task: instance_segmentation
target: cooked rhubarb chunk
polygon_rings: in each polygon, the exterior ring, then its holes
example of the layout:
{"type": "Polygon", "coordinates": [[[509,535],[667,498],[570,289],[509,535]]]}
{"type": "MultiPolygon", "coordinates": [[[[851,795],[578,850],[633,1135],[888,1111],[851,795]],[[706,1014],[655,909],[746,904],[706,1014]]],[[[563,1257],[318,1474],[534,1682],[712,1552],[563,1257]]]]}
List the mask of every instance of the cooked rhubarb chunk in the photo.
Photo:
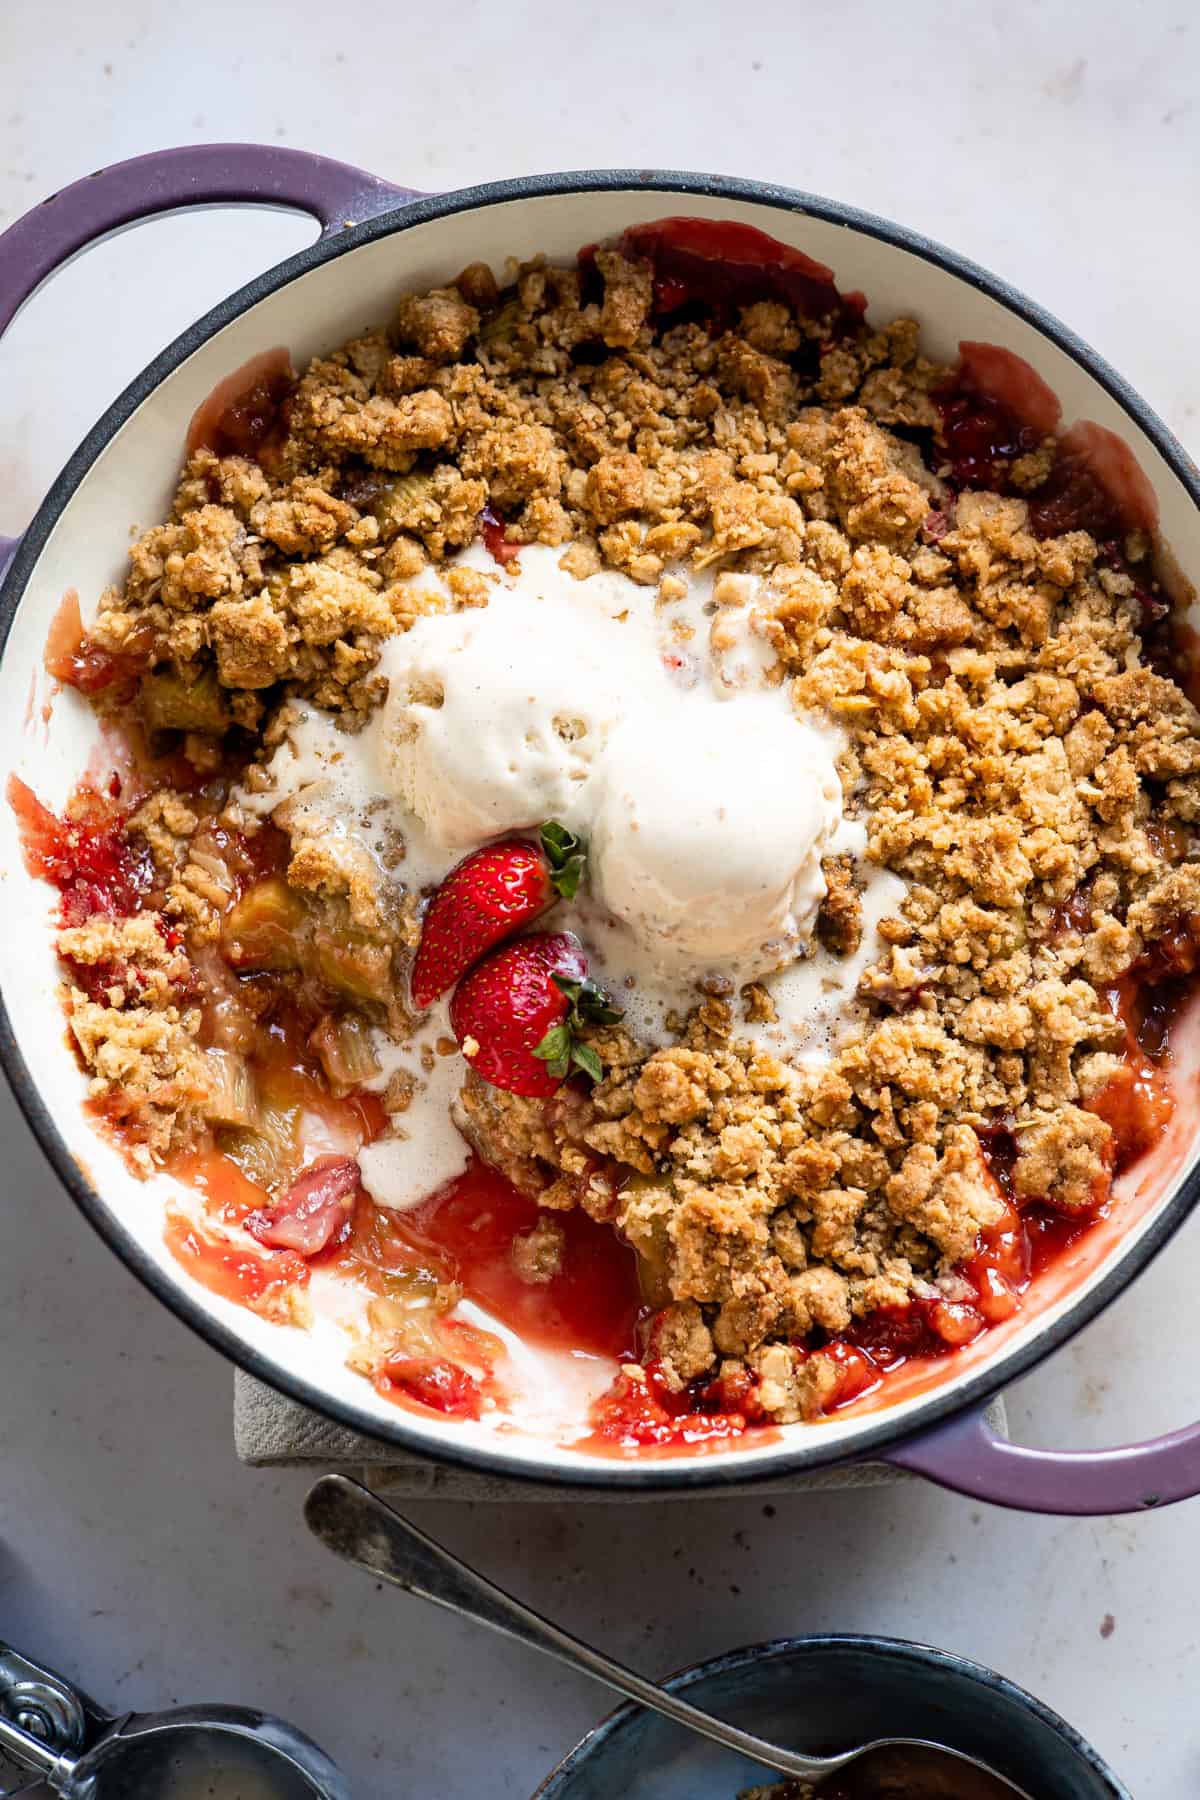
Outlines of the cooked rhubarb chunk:
{"type": "Polygon", "coordinates": [[[210,1090],[204,1106],[205,1116],[212,1125],[235,1127],[250,1127],[256,1124],[258,1112],[254,1078],[246,1058],[233,1051],[211,1048],[205,1052],[205,1071],[210,1081],[210,1090]]]}
{"type": "Polygon", "coordinates": [[[185,674],[165,666],[145,676],[140,687],[139,704],[143,719],[151,730],[173,730],[220,735],[227,729],[231,721],[225,694],[219,683],[215,669],[210,667],[193,674],[185,674]]]}
{"type": "Polygon", "coordinates": [[[304,931],[309,917],[306,902],[280,876],[270,876],[254,884],[233,907],[227,917],[222,932],[222,948],[230,963],[238,969],[275,970],[295,969],[302,965],[304,954],[304,931]]]}
{"type": "Polygon", "coordinates": [[[380,1064],[371,1043],[369,1027],[361,1017],[351,1012],[342,1015],[328,1014],[322,1019],[309,1038],[309,1047],[316,1052],[331,1088],[336,1096],[341,1096],[366,1083],[379,1072],[380,1064]]]}
{"type": "Polygon", "coordinates": [[[320,928],[313,933],[311,949],[312,972],[328,986],[351,1000],[386,1003],[391,990],[391,953],[388,946],[372,941],[363,934],[350,930],[336,934],[331,930],[320,928]]]}

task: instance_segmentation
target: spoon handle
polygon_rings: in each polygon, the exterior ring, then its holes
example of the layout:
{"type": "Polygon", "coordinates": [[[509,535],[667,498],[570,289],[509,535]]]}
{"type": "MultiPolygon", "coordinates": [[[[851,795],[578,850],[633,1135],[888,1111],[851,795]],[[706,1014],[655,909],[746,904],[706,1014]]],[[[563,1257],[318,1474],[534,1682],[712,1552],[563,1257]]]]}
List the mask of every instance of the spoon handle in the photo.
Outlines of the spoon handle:
{"type": "Polygon", "coordinates": [[[851,1760],[856,1752],[820,1759],[786,1751],[713,1717],[619,1665],[560,1629],[478,1574],[356,1482],[338,1474],[322,1477],[309,1492],[304,1513],[310,1529],[334,1553],[408,1592],[496,1630],[606,1684],[620,1694],[776,1772],[807,1778],[824,1777],[851,1760]]]}

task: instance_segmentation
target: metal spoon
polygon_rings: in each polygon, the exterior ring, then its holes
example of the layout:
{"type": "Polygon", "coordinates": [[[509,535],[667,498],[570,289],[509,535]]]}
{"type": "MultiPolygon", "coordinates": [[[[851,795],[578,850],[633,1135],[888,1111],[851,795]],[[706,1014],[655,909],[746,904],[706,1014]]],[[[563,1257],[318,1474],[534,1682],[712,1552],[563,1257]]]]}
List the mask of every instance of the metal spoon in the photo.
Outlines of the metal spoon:
{"type": "Polygon", "coordinates": [[[820,1785],[830,1776],[854,1767],[854,1787],[842,1790],[846,1800],[873,1800],[876,1796],[912,1794],[915,1781],[924,1800],[1032,1800],[1027,1793],[978,1760],[945,1746],[920,1739],[892,1738],[874,1740],[830,1756],[810,1756],[774,1745],[709,1715],[576,1640],[468,1567],[361,1485],[342,1475],[321,1477],[307,1496],[304,1515],[311,1531],[335,1554],[408,1592],[492,1628],[599,1681],[637,1703],[772,1770],[820,1785]]]}

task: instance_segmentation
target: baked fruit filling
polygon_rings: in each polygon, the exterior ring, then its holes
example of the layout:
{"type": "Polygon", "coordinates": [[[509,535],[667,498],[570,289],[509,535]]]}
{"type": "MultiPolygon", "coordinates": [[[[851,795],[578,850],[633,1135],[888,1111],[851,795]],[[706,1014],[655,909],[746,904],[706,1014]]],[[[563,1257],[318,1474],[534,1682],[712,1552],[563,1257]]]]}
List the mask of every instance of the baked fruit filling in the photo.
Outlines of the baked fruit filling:
{"type": "Polygon", "coordinates": [[[679,218],[582,252],[576,265],[469,266],[451,286],[401,297],[394,319],[297,371],[275,350],[229,379],[195,418],[170,518],[141,535],[85,632],[72,595],[51,628],[46,668],[102,715],[108,759],[57,816],[12,778],[29,868],[56,885],[64,1006],[93,1111],[142,1174],[165,1168],[185,1184],[164,1228],[179,1261],[211,1289],[296,1326],[328,1307],[349,1333],[349,1361],[392,1400],[451,1416],[481,1417],[519,1394],[510,1338],[593,1357],[592,1441],[626,1448],[737,1436],[756,1425],[818,1419],[871,1393],[895,1367],[944,1357],[1015,1313],[1037,1272],[1106,1210],[1114,1176],[1159,1140],[1172,1114],[1171,1026],[1196,983],[1200,742],[1187,631],[1162,580],[1153,495],[1125,446],[1096,425],[1061,431],[1058,401],[1018,357],[970,343],[952,368],[923,356],[914,320],[875,325],[822,267],[747,228],[679,218]]]}

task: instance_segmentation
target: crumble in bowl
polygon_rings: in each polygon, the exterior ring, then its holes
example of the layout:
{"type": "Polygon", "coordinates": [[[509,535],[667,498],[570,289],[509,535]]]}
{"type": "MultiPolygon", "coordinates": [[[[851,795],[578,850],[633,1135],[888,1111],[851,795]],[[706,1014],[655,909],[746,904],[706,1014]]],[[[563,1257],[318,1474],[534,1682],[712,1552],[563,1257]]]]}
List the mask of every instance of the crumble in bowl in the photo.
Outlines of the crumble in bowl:
{"type": "Polygon", "coordinates": [[[1170,1118],[1170,1023],[1195,967],[1200,735],[1143,481],[1096,428],[1059,432],[1058,403],[1015,357],[969,345],[954,369],[927,360],[912,319],[874,326],[822,268],[746,229],[684,220],[635,229],[567,266],[470,267],[447,287],[401,297],[393,320],[293,373],[283,352],[261,360],[196,421],[170,517],[141,536],[84,634],[69,606],[53,630],[46,662],[125,742],[111,779],[82,782],[62,819],[13,782],[30,867],[57,885],[64,1007],[93,1110],[140,1171],[174,1171],[199,1200],[167,1219],[168,1242],[199,1280],[284,1322],[304,1325],[314,1290],[336,1276],[364,1299],[349,1326],[349,1361],[398,1403],[465,1418],[504,1406],[507,1360],[487,1318],[620,1363],[587,1422],[595,1442],[629,1450],[820,1418],[871,1393],[899,1363],[941,1358],[1014,1313],[1041,1263],[1104,1210],[1114,1174],[1153,1144],[1170,1118]],[[449,987],[416,1005],[413,966],[460,863],[521,844],[530,908],[473,956],[460,908],[444,931],[468,953],[449,987]]]}

